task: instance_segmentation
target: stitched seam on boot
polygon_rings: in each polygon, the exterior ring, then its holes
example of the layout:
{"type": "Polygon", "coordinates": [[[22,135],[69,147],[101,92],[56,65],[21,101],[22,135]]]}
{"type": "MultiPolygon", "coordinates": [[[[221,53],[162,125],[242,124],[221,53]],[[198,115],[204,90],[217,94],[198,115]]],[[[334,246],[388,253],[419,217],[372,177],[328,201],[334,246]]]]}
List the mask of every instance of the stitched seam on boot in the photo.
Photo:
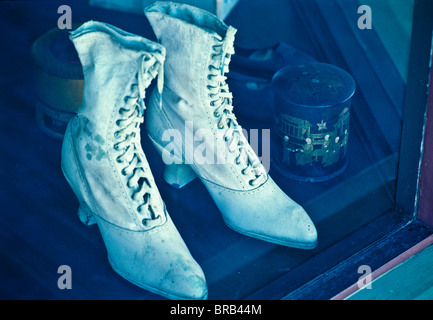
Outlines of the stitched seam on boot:
{"type": "MultiPolygon", "coordinates": [[[[233,176],[236,177],[238,185],[244,190],[251,190],[246,188],[244,178],[241,172],[234,164],[227,162],[228,154],[229,151],[227,147],[226,147],[222,150],[226,156],[225,157],[226,165],[228,165],[233,176]]],[[[214,125],[211,120],[213,116],[214,111],[210,105],[209,108],[206,109],[208,114],[209,124],[210,128],[214,125]]],[[[208,37],[207,40],[207,47],[211,49],[214,44],[212,40],[213,37],[208,37]]],[[[206,91],[205,86],[201,86],[201,91],[202,97],[206,97],[207,95],[206,91]]],[[[208,56],[206,62],[206,69],[213,61],[214,60],[209,57],[211,56],[208,56]]],[[[217,127],[217,131],[213,134],[215,135],[219,134],[217,133],[219,129],[217,127]]],[[[213,54],[213,50],[211,50],[212,52],[213,54]]]]}
{"type": "MultiPolygon", "coordinates": [[[[163,120],[165,120],[166,124],[168,128],[165,130],[175,130],[170,121],[164,109],[162,108],[157,107],[158,103],[156,95],[152,95],[152,99],[156,100],[154,101],[155,105],[151,104],[150,104],[149,108],[155,109],[157,111],[153,111],[159,113],[163,120]]],[[[149,137],[163,149],[166,147],[157,141],[161,141],[161,139],[155,138],[149,131],[148,133],[149,137]]],[[[182,152],[182,159],[180,159],[183,165],[184,163],[185,165],[185,159],[183,150],[181,150],[182,152]]],[[[175,145],[176,151],[178,155],[180,153],[179,149],[177,145],[175,145]]],[[[157,93],[160,95],[162,94],[157,93]]],[[[162,95],[161,98],[162,100],[162,95]]]]}
{"type": "MultiPolygon", "coordinates": [[[[174,129],[164,109],[159,109],[159,107],[156,112],[159,112],[161,117],[164,119],[167,125],[168,129],[174,129]]],[[[197,174],[198,170],[194,162],[193,164],[188,164],[194,171],[201,180],[204,180],[209,182],[211,181],[205,178],[204,178],[197,174]]],[[[228,164],[232,173],[239,178],[239,174],[236,170],[236,169],[232,164],[228,164]]],[[[163,150],[164,146],[157,142],[161,139],[157,139],[152,136],[150,132],[148,134],[151,140],[152,140],[156,143],[157,143],[163,150]]],[[[182,149],[182,164],[185,164],[185,159],[184,152],[182,149]]],[[[212,182],[212,184],[219,186],[228,190],[236,190],[234,189],[230,189],[219,185],[212,182]]],[[[178,152],[179,152],[178,146],[175,145],[177,153],[178,152]]],[[[242,190],[249,191],[253,190],[255,189],[250,189],[246,190],[244,189],[242,190]]],[[[158,108],[156,107],[152,106],[152,108],[158,108]]],[[[241,180],[240,185],[242,185],[242,181],[241,180]]],[[[151,98],[156,99],[154,96],[151,98]]],[[[257,188],[261,187],[262,186],[258,186],[257,188]]],[[[157,101],[154,102],[157,103],[157,101]]],[[[212,113],[207,113],[210,114],[212,113]]]]}
{"type": "MultiPolygon", "coordinates": [[[[234,166],[230,162],[225,164],[228,165],[231,173],[236,178],[238,185],[244,188],[241,177],[234,166]]],[[[214,119],[214,111],[210,105],[206,109],[207,114],[208,118],[209,127],[211,128],[216,124],[211,121],[214,119]]],[[[224,147],[220,147],[217,143],[218,152],[222,151],[224,155],[226,163],[227,162],[227,155],[228,149],[223,142],[224,147]]],[[[208,56],[203,70],[207,70],[209,66],[213,61],[213,60],[209,54],[208,56]]],[[[205,86],[201,86],[201,94],[203,98],[208,96],[207,90],[205,86]]],[[[207,37],[207,47],[211,49],[213,45],[212,37],[207,37]]],[[[216,142],[216,138],[218,135],[218,127],[214,133],[214,139],[216,142]]],[[[213,54],[213,50],[209,50],[212,52],[213,54]]]]}
{"type": "Polygon", "coordinates": [[[123,227],[103,218],[104,217],[98,216],[98,218],[99,218],[107,224],[113,228],[120,230],[121,232],[134,233],[145,233],[150,234],[164,231],[165,228],[168,228],[168,213],[166,209],[165,202],[164,204],[164,213],[166,217],[165,221],[162,224],[154,226],[148,229],[129,229],[125,227],[123,227]]]}
{"type": "Polygon", "coordinates": [[[259,192],[263,190],[262,189],[266,188],[269,183],[269,175],[267,175],[267,178],[265,182],[261,185],[253,189],[245,190],[237,190],[225,187],[208,180],[203,178],[199,178],[204,181],[202,182],[208,183],[215,187],[231,193],[243,194],[244,195],[254,194],[259,192]]]}
{"type": "MultiPolygon", "coordinates": [[[[110,148],[107,152],[108,162],[111,168],[112,173],[116,179],[118,187],[121,190],[123,198],[127,200],[127,211],[126,213],[130,219],[131,218],[135,225],[141,228],[144,227],[140,220],[136,214],[129,213],[137,211],[133,209],[127,191],[121,177],[118,172],[115,162],[116,161],[113,157],[113,150],[110,148]]],[[[113,126],[120,107],[120,101],[123,101],[122,95],[118,95],[113,108],[110,119],[107,132],[106,130],[105,141],[110,141],[110,143],[114,143],[114,130],[113,126]]],[[[128,77],[124,76],[125,81],[121,84],[123,88],[128,88],[128,84],[132,81],[129,79],[133,78],[134,71],[138,69],[138,63],[133,63],[128,71],[128,77]]]]}

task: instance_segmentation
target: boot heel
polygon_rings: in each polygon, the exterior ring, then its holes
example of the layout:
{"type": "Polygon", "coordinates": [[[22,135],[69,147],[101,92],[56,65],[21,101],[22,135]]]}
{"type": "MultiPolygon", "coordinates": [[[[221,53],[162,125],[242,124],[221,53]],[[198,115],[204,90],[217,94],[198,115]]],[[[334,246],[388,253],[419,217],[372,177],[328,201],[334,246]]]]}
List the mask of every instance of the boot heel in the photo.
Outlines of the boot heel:
{"type": "MultiPolygon", "coordinates": [[[[192,181],[197,177],[196,173],[191,169],[189,165],[181,164],[169,164],[171,165],[166,165],[164,173],[164,178],[166,182],[175,188],[180,189],[192,181]]],[[[162,156],[164,148],[158,143],[149,135],[150,140],[153,144],[160,155],[162,156]]]]}
{"type": "Polygon", "coordinates": [[[191,169],[189,165],[181,164],[171,164],[166,166],[164,173],[164,177],[165,181],[173,187],[179,189],[183,187],[192,181],[197,177],[196,173],[191,169]]]}
{"type": "Polygon", "coordinates": [[[88,226],[92,225],[96,223],[96,221],[93,215],[87,206],[88,205],[82,204],[80,204],[78,211],[78,215],[80,220],[84,225],[88,226]]]}

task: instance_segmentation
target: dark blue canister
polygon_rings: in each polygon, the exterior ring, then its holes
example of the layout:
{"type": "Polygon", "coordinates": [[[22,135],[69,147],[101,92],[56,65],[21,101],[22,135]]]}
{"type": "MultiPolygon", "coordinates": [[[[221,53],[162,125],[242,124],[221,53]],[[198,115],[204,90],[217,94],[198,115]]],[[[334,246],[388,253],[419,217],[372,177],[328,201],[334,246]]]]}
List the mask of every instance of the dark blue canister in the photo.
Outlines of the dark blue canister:
{"type": "Polygon", "coordinates": [[[317,62],[311,62],[283,68],[275,74],[272,80],[272,88],[275,94],[275,126],[272,133],[272,155],[274,167],[281,173],[291,178],[304,181],[323,181],[331,179],[345,170],[348,161],[347,148],[349,136],[349,130],[351,99],[357,87],[352,76],[340,68],[329,64],[317,62]]]}

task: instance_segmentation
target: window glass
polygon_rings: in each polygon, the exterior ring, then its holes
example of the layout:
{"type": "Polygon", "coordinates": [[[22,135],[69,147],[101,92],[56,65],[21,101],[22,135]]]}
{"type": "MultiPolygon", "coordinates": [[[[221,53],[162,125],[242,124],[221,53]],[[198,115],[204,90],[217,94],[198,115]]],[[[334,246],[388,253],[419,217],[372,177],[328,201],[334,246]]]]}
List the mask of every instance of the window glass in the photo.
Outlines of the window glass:
{"type": "Polygon", "coordinates": [[[319,235],[319,247],[310,252],[276,246],[242,243],[242,249],[260,247],[244,261],[247,265],[238,267],[238,274],[217,278],[226,285],[235,283],[242,284],[239,295],[246,295],[315,254],[341,240],[346,236],[395,207],[396,179],[411,36],[413,1],[407,0],[343,1],[292,0],[290,1],[240,2],[225,22],[238,28],[236,42],[238,47],[232,61],[228,81],[234,96],[234,109],[239,121],[247,131],[258,128],[260,132],[257,153],[263,158],[267,141],[266,129],[270,129],[271,176],[286,193],[305,208],[317,226],[319,235]],[[286,52],[293,60],[276,88],[271,86],[275,101],[270,105],[266,90],[257,84],[267,76],[255,71],[253,63],[248,69],[236,64],[236,55],[246,55],[245,47],[254,47],[263,49],[255,56],[250,54],[250,61],[260,64],[273,55],[271,45],[282,42],[289,46],[286,52]],[[237,280],[241,273],[246,277],[252,277],[263,270],[267,270],[252,285],[237,280]],[[323,67],[322,78],[301,78],[302,72],[312,73],[323,67]],[[293,93],[297,85],[298,94],[308,92],[312,98],[307,102],[293,93]],[[306,102],[316,104],[316,108],[306,108],[306,102]],[[347,74],[354,80],[354,88],[348,79],[347,74]],[[310,63],[314,65],[312,71],[306,67],[310,63]],[[251,82],[244,85],[249,91],[242,88],[243,82],[251,82]],[[240,80],[239,74],[248,77],[240,80]],[[314,96],[316,90],[321,94],[314,96]]]}

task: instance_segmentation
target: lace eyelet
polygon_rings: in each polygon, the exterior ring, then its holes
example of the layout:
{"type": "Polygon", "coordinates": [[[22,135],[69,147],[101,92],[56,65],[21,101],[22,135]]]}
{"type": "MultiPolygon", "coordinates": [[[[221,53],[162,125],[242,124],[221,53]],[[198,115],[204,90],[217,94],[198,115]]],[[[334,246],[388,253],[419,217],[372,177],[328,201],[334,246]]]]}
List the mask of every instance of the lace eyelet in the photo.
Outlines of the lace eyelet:
{"type": "Polygon", "coordinates": [[[220,122],[218,124],[218,128],[221,129],[225,128],[224,127],[224,124],[220,122]]]}
{"type": "Polygon", "coordinates": [[[254,180],[250,180],[249,183],[250,186],[254,186],[254,180]]]}
{"type": "MultiPolygon", "coordinates": [[[[221,115],[219,112],[215,111],[214,114],[215,117],[220,117],[221,115]]],[[[214,104],[215,103],[211,102],[211,106],[214,106],[214,104]]]]}
{"type": "Polygon", "coordinates": [[[116,120],[115,124],[118,126],[120,126],[120,120],[116,120]]]}
{"type": "Polygon", "coordinates": [[[119,150],[119,148],[118,144],[116,144],[112,147],[117,151],[119,150]]]}

